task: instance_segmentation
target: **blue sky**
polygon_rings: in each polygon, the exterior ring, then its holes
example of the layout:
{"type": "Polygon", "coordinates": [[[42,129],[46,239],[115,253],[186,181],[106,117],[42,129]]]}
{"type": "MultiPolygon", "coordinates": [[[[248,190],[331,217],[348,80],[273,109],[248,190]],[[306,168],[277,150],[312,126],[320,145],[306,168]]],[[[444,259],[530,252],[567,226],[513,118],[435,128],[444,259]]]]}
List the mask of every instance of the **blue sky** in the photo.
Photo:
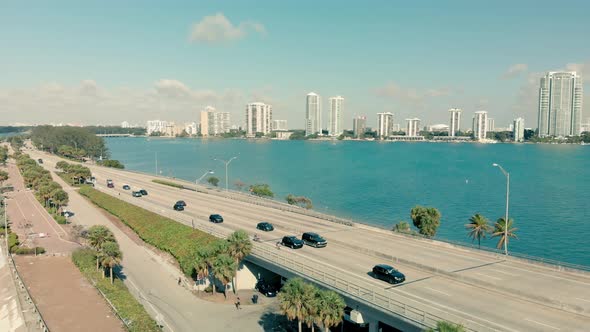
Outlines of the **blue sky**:
{"type": "MultiPolygon", "coordinates": [[[[515,117],[524,115],[527,127],[536,125],[536,86],[541,73],[549,70],[576,69],[584,74],[590,72],[590,46],[588,42],[590,1],[412,1],[287,1],[244,1],[128,1],[120,2],[89,1],[1,2],[0,18],[0,123],[31,122],[116,123],[124,120],[141,123],[158,118],[180,122],[196,120],[198,111],[208,104],[232,113],[234,124],[243,124],[245,102],[262,101],[273,104],[275,119],[287,119],[291,128],[303,128],[305,94],[313,90],[324,98],[324,111],[330,96],[341,95],[345,98],[344,127],[351,128],[353,115],[367,115],[370,125],[376,125],[376,112],[391,111],[399,124],[407,117],[420,117],[424,124],[447,122],[447,108],[454,107],[464,108],[464,127],[468,127],[473,111],[487,110],[498,126],[504,126],[515,117]]],[[[586,106],[584,118],[590,117],[586,106]]]]}

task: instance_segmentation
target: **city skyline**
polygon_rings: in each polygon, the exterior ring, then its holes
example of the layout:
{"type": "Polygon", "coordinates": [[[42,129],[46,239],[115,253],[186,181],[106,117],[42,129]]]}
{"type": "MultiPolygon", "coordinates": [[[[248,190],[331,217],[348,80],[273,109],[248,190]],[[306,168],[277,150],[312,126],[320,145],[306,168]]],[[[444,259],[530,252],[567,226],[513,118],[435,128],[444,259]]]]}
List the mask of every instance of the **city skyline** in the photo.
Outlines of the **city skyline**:
{"type": "MultiPolygon", "coordinates": [[[[346,96],[346,107],[341,114],[346,129],[354,116],[391,112],[403,119],[417,115],[426,123],[448,123],[448,107],[461,107],[467,116],[478,110],[488,110],[502,127],[518,116],[536,120],[539,78],[547,71],[576,70],[582,77],[590,76],[590,45],[577,42],[584,39],[581,16],[590,5],[583,2],[566,8],[550,3],[538,7],[538,2],[525,1],[511,7],[512,13],[498,25],[497,14],[505,9],[501,4],[482,4],[460,1],[441,3],[427,1],[418,7],[382,1],[347,5],[338,17],[329,16],[331,24],[326,25],[325,18],[335,2],[326,1],[317,5],[313,14],[306,11],[310,2],[285,3],[280,8],[270,4],[255,10],[245,1],[239,4],[217,3],[170,5],[165,12],[156,4],[108,8],[97,2],[80,5],[75,3],[39,4],[34,12],[24,4],[15,3],[2,9],[0,22],[11,28],[3,43],[4,68],[0,83],[0,120],[1,124],[22,123],[49,123],[116,124],[126,121],[143,123],[151,119],[174,119],[179,122],[194,121],[194,115],[208,105],[229,113],[233,119],[243,118],[243,105],[254,100],[270,104],[277,116],[290,122],[292,128],[305,129],[303,97],[310,91],[319,91],[322,96],[346,96]],[[566,53],[544,45],[548,37],[557,39],[572,46],[566,53]],[[305,39],[316,52],[304,52],[296,40],[305,39]],[[322,48],[328,36],[340,42],[327,49],[322,48]],[[550,18],[557,28],[547,31],[543,23],[550,18]],[[460,27],[444,24],[450,20],[463,22],[460,27]],[[308,23],[301,25],[300,16],[304,14],[308,23]],[[361,46],[350,52],[349,45],[361,46]],[[511,50],[507,56],[501,49],[511,50]],[[251,54],[247,58],[236,54],[251,54]],[[537,31],[545,31],[542,38],[537,31]]],[[[377,127],[376,117],[368,116],[368,126],[377,127]]],[[[583,114],[590,114],[586,104],[583,114]]]]}

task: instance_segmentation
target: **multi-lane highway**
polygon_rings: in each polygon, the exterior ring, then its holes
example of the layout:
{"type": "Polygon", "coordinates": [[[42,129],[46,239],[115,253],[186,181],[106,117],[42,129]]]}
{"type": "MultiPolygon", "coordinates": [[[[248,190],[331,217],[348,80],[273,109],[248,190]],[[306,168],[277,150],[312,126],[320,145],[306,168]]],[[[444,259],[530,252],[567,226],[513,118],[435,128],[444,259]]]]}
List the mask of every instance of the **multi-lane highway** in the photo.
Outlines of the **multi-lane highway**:
{"type": "MultiPolygon", "coordinates": [[[[98,180],[97,189],[169,216],[186,223],[190,219],[197,223],[225,230],[245,229],[253,235],[257,233],[270,248],[284,235],[300,235],[305,231],[316,231],[330,242],[326,248],[317,249],[309,247],[297,250],[284,249],[297,257],[321,263],[333,270],[341,271],[342,276],[368,284],[401,301],[407,301],[425,311],[459,322],[475,330],[487,329],[505,331],[586,331],[590,325],[590,275],[582,272],[564,271],[554,267],[527,262],[481,251],[458,247],[438,242],[410,238],[375,228],[359,225],[349,226],[331,222],[304,214],[248,203],[247,199],[235,200],[226,198],[222,195],[184,190],[153,183],[154,176],[88,165],[98,180]],[[393,286],[374,279],[367,273],[377,263],[391,263],[407,276],[404,284],[393,286]],[[150,195],[133,199],[130,192],[122,189],[123,184],[129,184],[133,190],[146,189],[150,195]],[[255,225],[262,220],[273,223],[275,231],[268,233],[255,230],[255,225]],[[208,215],[219,212],[225,219],[224,224],[208,225],[208,215]],[[171,211],[173,204],[181,199],[188,203],[184,212],[171,211]],[[106,179],[113,179],[116,188],[106,188],[106,179]]],[[[38,151],[27,151],[34,159],[43,158],[46,166],[53,167],[58,158],[38,151]]]]}

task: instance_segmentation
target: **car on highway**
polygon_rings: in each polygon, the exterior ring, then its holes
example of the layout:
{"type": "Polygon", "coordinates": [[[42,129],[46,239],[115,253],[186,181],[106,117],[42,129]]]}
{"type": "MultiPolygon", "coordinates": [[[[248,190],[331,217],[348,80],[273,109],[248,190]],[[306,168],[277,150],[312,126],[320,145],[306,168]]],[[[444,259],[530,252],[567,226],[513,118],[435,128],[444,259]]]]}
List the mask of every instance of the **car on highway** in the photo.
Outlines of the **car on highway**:
{"type": "Polygon", "coordinates": [[[389,282],[390,284],[394,284],[401,283],[405,281],[405,275],[397,270],[393,267],[389,265],[383,264],[378,264],[373,267],[372,271],[375,278],[383,280],[389,282]]]}
{"type": "Polygon", "coordinates": [[[257,290],[261,293],[267,297],[273,297],[277,296],[277,292],[278,292],[276,287],[266,282],[265,280],[261,279],[256,283],[255,288],[257,290]]]}
{"type": "Polygon", "coordinates": [[[298,249],[303,247],[303,241],[299,239],[295,236],[284,236],[281,241],[281,244],[284,246],[289,247],[293,249],[298,249]]]}
{"type": "Polygon", "coordinates": [[[139,191],[143,196],[147,196],[148,194],[148,192],[146,190],[142,189],[139,190],[139,191]]]}
{"type": "Polygon", "coordinates": [[[274,226],[270,223],[266,222],[261,222],[257,224],[256,228],[260,230],[266,231],[267,232],[272,231],[274,230],[274,226]]]}
{"type": "Polygon", "coordinates": [[[132,196],[135,197],[142,197],[142,193],[138,191],[132,191],[132,196]]]}
{"type": "Polygon", "coordinates": [[[108,179],[106,181],[108,189],[109,188],[114,188],[114,184],[112,180],[108,179]]]}
{"type": "Polygon", "coordinates": [[[40,158],[39,157],[38,162],[39,164],[43,164],[43,160],[40,158]]]}
{"type": "Polygon", "coordinates": [[[176,202],[175,205],[179,205],[185,207],[187,206],[186,202],[182,200],[180,200],[176,202]]]}
{"type": "Polygon", "coordinates": [[[322,237],[318,234],[313,232],[305,232],[307,233],[303,233],[301,240],[307,245],[317,248],[326,247],[327,245],[327,241],[322,237]]]}
{"type": "Polygon", "coordinates": [[[177,211],[184,211],[184,206],[180,204],[176,203],[173,207],[174,210],[177,211]]]}
{"type": "Polygon", "coordinates": [[[211,214],[209,218],[210,222],[217,223],[222,223],[224,221],[222,216],[218,214],[211,214]]]}
{"type": "Polygon", "coordinates": [[[131,189],[129,185],[126,184],[122,186],[122,189],[125,190],[130,190],[131,189]]]}

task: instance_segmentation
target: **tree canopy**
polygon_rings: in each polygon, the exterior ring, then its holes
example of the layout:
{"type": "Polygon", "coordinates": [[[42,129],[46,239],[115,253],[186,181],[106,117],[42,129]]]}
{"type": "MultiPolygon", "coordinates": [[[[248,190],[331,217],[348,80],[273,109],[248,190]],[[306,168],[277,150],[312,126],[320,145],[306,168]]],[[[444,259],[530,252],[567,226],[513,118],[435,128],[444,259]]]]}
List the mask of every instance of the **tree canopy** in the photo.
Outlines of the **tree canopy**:
{"type": "Polygon", "coordinates": [[[254,195],[261,197],[274,197],[274,193],[271,190],[269,185],[267,184],[256,184],[250,186],[250,192],[254,195]]]}
{"type": "Polygon", "coordinates": [[[98,136],[92,131],[87,128],[66,126],[60,127],[56,127],[45,125],[34,127],[31,132],[31,141],[38,149],[55,153],[61,154],[68,157],[80,157],[88,156],[92,158],[108,157],[109,153],[103,138],[98,136]],[[83,153],[83,156],[79,156],[83,153]]]}
{"type": "Polygon", "coordinates": [[[415,206],[415,207],[411,209],[411,217],[413,221],[414,226],[419,229],[419,233],[428,237],[434,237],[438,228],[440,225],[441,214],[436,208],[419,206],[415,206]]]}

